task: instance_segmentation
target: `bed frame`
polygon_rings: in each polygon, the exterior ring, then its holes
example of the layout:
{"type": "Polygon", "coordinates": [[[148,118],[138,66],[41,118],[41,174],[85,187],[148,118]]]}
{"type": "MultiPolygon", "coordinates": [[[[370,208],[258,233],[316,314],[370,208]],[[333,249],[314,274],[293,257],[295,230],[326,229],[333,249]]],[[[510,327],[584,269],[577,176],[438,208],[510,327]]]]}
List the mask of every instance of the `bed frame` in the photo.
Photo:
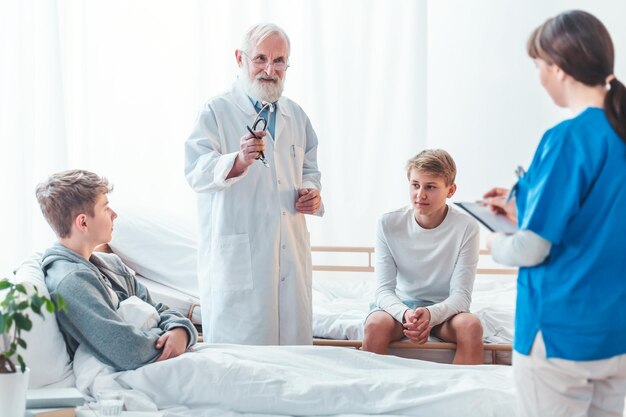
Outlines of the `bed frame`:
{"type": "MultiPolygon", "coordinates": [[[[311,251],[314,258],[321,254],[333,254],[350,260],[337,265],[327,262],[320,264],[313,260],[313,271],[370,273],[374,273],[373,259],[374,247],[346,247],[324,246],[312,246],[311,251]],[[359,258],[358,263],[353,260],[359,258]]],[[[404,357],[415,357],[415,351],[435,350],[439,351],[448,350],[451,356],[456,349],[456,344],[448,342],[427,342],[423,344],[419,344],[406,340],[391,342],[389,346],[391,354],[404,357]]],[[[491,364],[503,364],[510,365],[510,358],[513,347],[509,344],[487,344],[483,346],[491,364]]],[[[337,346],[361,349],[362,340],[347,340],[319,339],[313,339],[313,344],[319,346],[337,346]]],[[[502,267],[478,267],[476,275],[517,275],[517,268],[502,267]]],[[[481,248],[480,256],[490,256],[490,251],[481,248]]]]}

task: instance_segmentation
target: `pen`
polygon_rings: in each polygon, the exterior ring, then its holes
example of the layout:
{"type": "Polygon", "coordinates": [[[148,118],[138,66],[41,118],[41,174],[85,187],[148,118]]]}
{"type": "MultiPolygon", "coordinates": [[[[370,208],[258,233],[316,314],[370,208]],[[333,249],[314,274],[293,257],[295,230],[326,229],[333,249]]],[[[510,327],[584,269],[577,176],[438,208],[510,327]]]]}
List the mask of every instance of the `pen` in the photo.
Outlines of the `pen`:
{"type": "Polygon", "coordinates": [[[507,203],[515,196],[518,184],[517,182],[511,189],[509,192],[505,201],[505,205],[507,203]]]}
{"type": "Polygon", "coordinates": [[[523,167],[518,165],[515,171],[515,174],[517,178],[517,181],[511,189],[507,197],[505,202],[507,203],[516,195],[518,186],[519,186],[519,181],[524,177],[526,173],[523,167]]]}
{"type": "MultiPolygon", "coordinates": [[[[266,167],[269,167],[269,165],[265,158],[264,153],[263,151],[259,151],[259,155],[256,159],[260,160],[266,167]]],[[[252,136],[257,139],[262,139],[256,135],[252,129],[248,126],[246,126],[247,129],[252,136]]]]}

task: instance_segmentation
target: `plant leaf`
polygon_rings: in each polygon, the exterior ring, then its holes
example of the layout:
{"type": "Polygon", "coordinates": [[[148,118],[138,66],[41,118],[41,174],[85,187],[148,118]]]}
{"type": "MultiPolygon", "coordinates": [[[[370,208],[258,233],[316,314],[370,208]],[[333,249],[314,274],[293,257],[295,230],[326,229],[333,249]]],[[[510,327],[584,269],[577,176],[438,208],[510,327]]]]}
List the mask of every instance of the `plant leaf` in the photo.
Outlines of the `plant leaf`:
{"type": "Polygon", "coordinates": [[[5,278],[0,281],[0,290],[3,290],[10,287],[12,284],[8,281],[9,280],[5,278]]]}
{"type": "Polygon", "coordinates": [[[41,305],[33,304],[31,304],[31,309],[38,315],[42,316],[41,309],[41,305]]]}
{"type": "Polygon", "coordinates": [[[23,372],[24,374],[26,367],[26,365],[21,355],[18,354],[17,356],[17,360],[20,366],[22,374],[23,372]]]}
{"type": "Polygon", "coordinates": [[[23,284],[16,284],[15,287],[16,291],[17,291],[25,295],[27,295],[27,291],[23,284]]]}
{"type": "Polygon", "coordinates": [[[28,316],[27,315],[19,314],[15,314],[14,317],[15,323],[18,329],[24,330],[26,331],[30,331],[32,327],[32,322],[28,316]]]}
{"type": "Polygon", "coordinates": [[[21,338],[17,339],[17,341],[18,345],[22,347],[23,349],[27,349],[27,343],[22,339],[21,338]]]}
{"type": "Polygon", "coordinates": [[[4,307],[8,306],[15,298],[14,294],[10,289],[9,291],[6,295],[4,300],[1,305],[4,307]]]}
{"type": "Polygon", "coordinates": [[[64,299],[61,295],[57,295],[57,310],[66,312],[68,309],[67,303],[66,303],[64,299]]]}
{"type": "Polygon", "coordinates": [[[3,314],[0,313],[0,334],[4,334],[4,333],[8,332],[9,327],[8,324],[8,317],[3,314]]]}
{"type": "Polygon", "coordinates": [[[35,294],[31,296],[31,309],[37,314],[41,316],[43,316],[41,310],[42,305],[45,303],[45,298],[40,296],[36,294],[35,294]]]}
{"type": "Polygon", "coordinates": [[[19,310],[24,310],[28,308],[29,306],[29,302],[30,301],[26,300],[19,303],[16,308],[19,310]]]}
{"type": "Polygon", "coordinates": [[[31,304],[34,305],[40,306],[43,305],[44,301],[44,298],[36,294],[33,294],[31,297],[31,304]]]}
{"type": "Polygon", "coordinates": [[[55,306],[54,304],[51,300],[47,299],[45,301],[46,310],[51,313],[53,313],[55,310],[55,306]]]}

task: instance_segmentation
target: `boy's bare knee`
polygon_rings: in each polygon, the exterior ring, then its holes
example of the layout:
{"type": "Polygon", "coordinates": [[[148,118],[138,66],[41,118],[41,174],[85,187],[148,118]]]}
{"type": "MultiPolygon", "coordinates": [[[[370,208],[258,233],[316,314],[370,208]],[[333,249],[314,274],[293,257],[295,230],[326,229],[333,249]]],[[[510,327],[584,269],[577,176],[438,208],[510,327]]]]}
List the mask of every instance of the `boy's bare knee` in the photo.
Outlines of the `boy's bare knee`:
{"type": "Polygon", "coordinates": [[[456,331],[458,341],[475,342],[480,341],[482,344],[483,332],[483,328],[479,318],[469,313],[466,313],[461,316],[457,322],[456,331]]]}
{"type": "Polygon", "coordinates": [[[372,314],[366,321],[364,328],[364,336],[362,349],[368,351],[379,353],[387,353],[388,346],[392,339],[395,327],[395,319],[385,313],[386,314],[372,314]]]}
{"type": "Polygon", "coordinates": [[[385,321],[378,318],[374,318],[371,320],[367,320],[364,327],[364,337],[367,339],[375,339],[379,338],[383,335],[389,334],[390,335],[393,328],[387,323],[385,321]]]}

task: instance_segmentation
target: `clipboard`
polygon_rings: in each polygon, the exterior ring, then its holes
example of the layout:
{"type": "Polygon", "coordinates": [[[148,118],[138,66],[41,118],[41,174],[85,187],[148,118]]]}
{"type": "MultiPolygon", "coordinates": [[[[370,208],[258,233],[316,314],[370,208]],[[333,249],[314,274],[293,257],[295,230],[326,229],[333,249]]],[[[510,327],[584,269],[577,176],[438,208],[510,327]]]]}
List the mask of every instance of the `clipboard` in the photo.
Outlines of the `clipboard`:
{"type": "Polygon", "coordinates": [[[518,229],[516,224],[512,222],[504,216],[493,213],[488,206],[483,205],[483,203],[467,202],[455,202],[454,204],[461,208],[477,220],[488,229],[493,232],[509,234],[515,233],[518,229]]]}

